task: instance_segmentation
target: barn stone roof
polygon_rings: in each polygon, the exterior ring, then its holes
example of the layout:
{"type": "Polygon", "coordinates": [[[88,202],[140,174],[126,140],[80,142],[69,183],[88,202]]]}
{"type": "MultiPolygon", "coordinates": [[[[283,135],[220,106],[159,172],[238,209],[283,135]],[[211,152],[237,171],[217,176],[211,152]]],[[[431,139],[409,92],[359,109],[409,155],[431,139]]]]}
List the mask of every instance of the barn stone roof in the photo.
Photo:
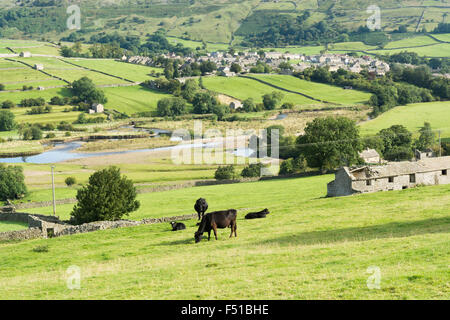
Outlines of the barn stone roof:
{"type": "Polygon", "coordinates": [[[445,157],[428,158],[418,161],[391,162],[385,165],[375,166],[367,166],[355,168],[344,168],[352,180],[364,180],[378,178],[384,178],[418,173],[422,173],[450,169],[450,155],[445,157]]]}

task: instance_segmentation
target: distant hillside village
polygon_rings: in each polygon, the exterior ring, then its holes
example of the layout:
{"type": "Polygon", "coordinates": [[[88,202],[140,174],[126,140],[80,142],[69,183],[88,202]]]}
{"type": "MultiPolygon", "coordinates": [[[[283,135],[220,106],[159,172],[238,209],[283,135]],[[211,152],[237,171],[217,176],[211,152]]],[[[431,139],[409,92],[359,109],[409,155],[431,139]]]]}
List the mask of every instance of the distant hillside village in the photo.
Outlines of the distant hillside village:
{"type": "MultiPolygon", "coordinates": [[[[195,63],[212,62],[217,65],[217,74],[222,76],[231,77],[237,75],[236,69],[232,67],[237,64],[239,73],[249,73],[258,63],[262,63],[273,69],[280,69],[281,73],[289,74],[303,71],[308,68],[313,67],[329,67],[329,71],[335,71],[342,69],[356,73],[366,70],[371,73],[377,76],[383,76],[391,69],[388,63],[367,55],[359,57],[342,54],[329,54],[307,55],[291,53],[271,52],[254,52],[236,53],[212,52],[205,56],[196,57],[192,56],[186,57],[182,57],[175,54],[168,54],[162,55],[163,58],[184,61],[184,64],[180,65],[181,71],[195,63]]],[[[135,56],[131,57],[123,56],[122,60],[130,63],[154,66],[156,62],[151,58],[147,57],[135,56]]]]}

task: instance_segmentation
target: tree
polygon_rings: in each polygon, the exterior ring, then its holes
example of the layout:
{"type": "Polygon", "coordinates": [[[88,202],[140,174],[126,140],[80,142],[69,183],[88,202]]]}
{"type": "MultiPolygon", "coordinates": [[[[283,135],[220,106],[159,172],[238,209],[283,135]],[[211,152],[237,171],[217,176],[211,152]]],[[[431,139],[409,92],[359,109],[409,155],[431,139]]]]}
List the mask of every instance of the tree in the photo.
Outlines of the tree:
{"type": "Polygon", "coordinates": [[[235,167],[232,165],[228,165],[230,166],[219,166],[215,173],[215,179],[218,180],[230,180],[234,179],[236,175],[235,171],[235,167]]]}
{"type": "Polygon", "coordinates": [[[111,220],[112,221],[121,219],[125,215],[136,210],[140,207],[140,202],[136,200],[137,193],[132,181],[121,175],[119,168],[113,166],[94,173],[89,179],[89,184],[78,190],[76,198],[78,202],[74,207],[70,217],[72,221],[79,224],[97,221],[111,220]]]}
{"type": "Polygon", "coordinates": [[[196,80],[192,79],[188,79],[184,84],[182,94],[183,98],[190,102],[192,102],[195,96],[195,95],[199,90],[200,89],[198,84],[196,80]]]}
{"type": "Polygon", "coordinates": [[[280,103],[283,97],[283,95],[281,92],[277,92],[275,91],[269,94],[265,94],[263,97],[263,101],[264,107],[266,110],[273,110],[277,108],[277,107],[280,103]]]}
{"type": "Polygon", "coordinates": [[[256,106],[253,99],[251,98],[249,98],[243,101],[243,110],[246,112],[253,112],[257,111],[256,108],[256,106]]]}
{"type": "Polygon", "coordinates": [[[4,84],[0,84],[0,91],[4,91],[5,89],[5,85],[4,84]]]}
{"type": "Polygon", "coordinates": [[[69,187],[73,186],[72,185],[76,184],[76,182],[77,182],[75,177],[67,177],[65,180],[66,185],[69,187]]]}
{"type": "Polygon", "coordinates": [[[215,96],[209,93],[205,92],[200,92],[195,95],[195,96],[193,100],[193,107],[194,113],[199,114],[203,114],[212,113],[213,107],[219,104],[215,96]]]}
{"type": "Polygon", "coordinates": [[[435,141],[435,135],[432,130],[430,123],[426,122],[425,122],[423,127],[419,130],[420,134],[419,138],[414,142],[415,146],[419,151],[423,151],[427,149],[432,147],[435,141]]]}
{"type": "Polygon", "coordinates": [[[233,63],[230,68],[230,71],[236,73],[241,73],[242,69],[242,68],[239,64],[235,63],[233,63]]]}
{"type": "Polygon", "coordinates": [[[27,194],[27,188],[25,184],[25,179],[23,173],[23,168],[19,166],[5,166],[4,164],[0,164],[0,200],[5,201],[9,199],[11,200],[20,198],[27,194]]]}
{"type": "Polygon", "coordinates": [[[164,117],[175,116],[181,115],[186,113],[186,109],[187,107],[186,102],[183,98],[175,97],[173,98],[164,98],[158,101],[157,108],[157,112],[158,116],[164,117]]]}
{"type": "Polygon", "coordinates": [[[103,91],[95,87],[95,85],[92,80],[86,77],[84,77],[78,80],[77,80],[72,83],[72,91],[74,95],[79,98],[79,102],[84,102],[90,104],[99,103],[103,104],[107,102],[107,99],[103,91]]]}
{"type": "Polygon", "coordinates": [[[280,168],[279,175],[286,175],[298,173],[303,172],[305,171],[307,167],[307,163],[306,159],[302,156],[301,156],[294,158],[290,158],[286,160],[281,163],[280,168]]]}
{"type": "Polygon", "coordinates": [[[359,137],[359,131],[355,122],[350,119],[343,117],[327,117],[325,118],[317,118],[307,124],[304,135],[299,137],[296,142],[300,154],[306,158],[309,167],[318,168],[323,172],[329,169],[333,169],[339,166],[344,165],[349,166],[358,162],[359,158],[359,152],[363,149],[359,137]]]}
{"type": "Polygon", "coordinates": [[[403,152],[407,149],[411,150],[412,134],[404,126],[400,125],[394,125],[389,128],[383,129],[376,135],[381,138],[383,142],[383,146],[381,151],[385,159],[390,160],[407,160],[411,159],[410,154],[403,152]]]}
{"type": "Polygon", "coordinates": [[[13,113],[11,111],[7,110],[0,110],[0,131],[9,131],[13,130],[16,126],[15,117],[13,113]]]}

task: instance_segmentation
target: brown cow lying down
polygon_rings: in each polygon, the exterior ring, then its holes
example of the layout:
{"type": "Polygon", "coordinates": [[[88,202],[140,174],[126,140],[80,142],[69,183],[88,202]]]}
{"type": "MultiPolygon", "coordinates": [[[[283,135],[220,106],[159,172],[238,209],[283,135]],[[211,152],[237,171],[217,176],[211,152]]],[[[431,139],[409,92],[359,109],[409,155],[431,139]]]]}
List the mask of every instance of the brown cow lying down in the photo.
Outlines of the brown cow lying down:
{"type": "Polygon", "coordinates": [[[245,219],[252,219],[265,218],[267,214],[269,214],[270,213],[268,209],[267,208],[259,212],[255,212],[249,213],[245,216],[245,219]]]}
{"type": "Polygon", "coordinates": [[[210,239],[211,230],[215,231],[214,232],[215,238],[217,240],[217,228],[224,229],[230,226],[231,230],[230,239],[234,233],[236,238],[237,236],[236,230],[237,228],[236,220],[237,216],[237,211],[233,209],[230,209],[225,211],[221,211],[211,212],[205,215],[202,219],[198,230],[195,234],[195,242],[197,243],[201,241],[204,232],[208,232],[208,242],[210,239]]]}

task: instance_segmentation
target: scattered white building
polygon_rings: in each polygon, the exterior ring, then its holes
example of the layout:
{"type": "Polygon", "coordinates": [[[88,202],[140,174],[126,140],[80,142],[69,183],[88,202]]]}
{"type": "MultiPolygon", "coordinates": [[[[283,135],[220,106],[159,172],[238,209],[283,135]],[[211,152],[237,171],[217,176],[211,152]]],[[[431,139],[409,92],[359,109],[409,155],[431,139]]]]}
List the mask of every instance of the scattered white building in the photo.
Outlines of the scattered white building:
{"type": "Polygon", "coordinates": [[[21,57],[28,58],[28,57],[32,57],[32,54],[29,52],[22,52],[18,55],[21,57]]]}
{"type": "Polygon", "coordinates": [[[102,113],[104,112],[104,106],[101,104],[93,104],[90,110],[89,109],[89,114],[102,113]]]}

